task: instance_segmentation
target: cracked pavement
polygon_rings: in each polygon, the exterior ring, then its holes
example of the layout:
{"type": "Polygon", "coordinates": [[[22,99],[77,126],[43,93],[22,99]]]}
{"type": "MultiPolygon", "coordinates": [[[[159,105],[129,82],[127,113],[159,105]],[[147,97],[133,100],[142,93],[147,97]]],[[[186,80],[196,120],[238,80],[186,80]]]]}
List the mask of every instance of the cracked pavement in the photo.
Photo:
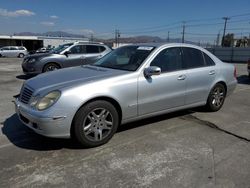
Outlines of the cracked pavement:
{"type": "Polygon", "coordinates": [[[247,79],[246,64],[237,64],[239,83],[234,93],[226,99],[224,106],[219,112],[213,113],[205,112],[201,109],[194,109],[168,114],[121,126],[118,132],[108,144],[97,148],[83,149],[71,140],[53,139],[45,138],[35,134],[19,122],[14,112],[14,107],[11,101],[13,95],[17,94],[25,77],[21,73],[21,60],[0,58],[0,141],[0,187],[115,187],[235,187],[250,188],[250,118],[249,114],[250,108],[250,80],[247,79]]]}

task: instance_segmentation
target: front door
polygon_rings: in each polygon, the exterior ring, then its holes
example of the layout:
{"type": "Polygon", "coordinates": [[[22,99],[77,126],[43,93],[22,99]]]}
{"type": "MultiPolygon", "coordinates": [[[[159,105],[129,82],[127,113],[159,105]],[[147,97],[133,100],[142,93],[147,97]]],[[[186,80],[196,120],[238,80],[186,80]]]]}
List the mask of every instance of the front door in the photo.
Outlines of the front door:
{"type": "Polygon", "coordinates": [[[69,51],[70,52],[65,59],[65,61],[64,66],[66,67],[79,66],[83,64],[86,54],[86,46],[84,45],[76,45],[72,47],[69,51]]]}
{"type": "Polygon", "coordinates": [[[156,75],[146,78],[142,72],[141,77],[140,75],[138,82],[138,111],[139,115],[143,115],[177,107],[185,105],[186,80],[186,72],[187,71],[183,70],[181,49],[176,47],[172,48],[167,48],[161,51],[154,59],[149,66],[155,66],[160,67],[162,71],[160,75],[156,75]]]}

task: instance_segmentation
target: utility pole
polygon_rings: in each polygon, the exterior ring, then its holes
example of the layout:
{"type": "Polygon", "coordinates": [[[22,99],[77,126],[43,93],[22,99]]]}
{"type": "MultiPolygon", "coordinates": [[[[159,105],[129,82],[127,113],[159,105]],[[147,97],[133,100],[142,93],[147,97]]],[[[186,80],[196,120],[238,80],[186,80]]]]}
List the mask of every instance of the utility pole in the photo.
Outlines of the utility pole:
{"type": "Polygon", "coordinates": [[[169,34],[170,36],[170,31],[168,31],[168,32],[167,42],[171,41],[170,40],[169,36],[170,38],[169,34]]]}
{"type": "Polygon", "coordinates": [[[183,25],[182,38],[182,43],[186,42],[185,41],[185,23],[187,22],[183,21],[183,25]]]}
{"type": "Polygon", "coordinates": [[[93,42],[94,41],[94,37],[92,33],[90,38],[91,42],[93,42]]]}
{"type": "Polygon", "coordinates": [[[115,44],[117,48],[119,45],[119,39],[121,34],[119,30],[117,28],[115,31],[115,44]]]}
{"type": "Polygon", "coordinates": [[[224,17],[221,19],[225,20],[224,24],[224,28],[222,40],[221,45],[223,48],[224,44],[224,40],[226,31],[227,21],[231,19],[228,17],[224,17]]]}
{"type": "Polygon", "coordinates": [[[117,30],[115,30],[115,47],[117,47],[117,30]]]}
{"type": "Polygon", "coordinates": [[[220,46],[219,45],[220,41],[219,43],[220,39],[220,31],[217,35],[216,44],[216,46],[220,46]]]}

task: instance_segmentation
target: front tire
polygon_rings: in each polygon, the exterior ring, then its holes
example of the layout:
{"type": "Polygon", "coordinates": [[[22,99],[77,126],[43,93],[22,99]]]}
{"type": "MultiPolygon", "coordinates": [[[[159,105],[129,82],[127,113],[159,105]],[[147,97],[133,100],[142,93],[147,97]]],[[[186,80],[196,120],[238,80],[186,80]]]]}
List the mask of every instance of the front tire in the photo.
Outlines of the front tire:
{"type": "Polygon", "coordinates": [[[60,69],[60,66],[55,63],[49,63],[45,65],[43,69],[43,72],[49,72],[54,71],[60,69]]]}
{"type": "Polygon", "coordinates": [[[106,101],[102,100],[97,100],[99,101],[94,101],[87,104],[81,108],[76,114],[73,123],[73,132],[76,139],[80,144],[86,147],[94,147],[102,145],[108,142],[112,138],[116,131],[118,127],[119,123],[119,118],[118,113],[115,107],[110,103],[106,101]]]}
{"type": "Polygon", "coordinates": [[[217,83],[210,92],[210,93],[208,97],[206,106],[209,111],[215,112],[221,109],[222,105],[223,106],[226,95],[226,90],[224,85],[219,83],[217,83]]]}

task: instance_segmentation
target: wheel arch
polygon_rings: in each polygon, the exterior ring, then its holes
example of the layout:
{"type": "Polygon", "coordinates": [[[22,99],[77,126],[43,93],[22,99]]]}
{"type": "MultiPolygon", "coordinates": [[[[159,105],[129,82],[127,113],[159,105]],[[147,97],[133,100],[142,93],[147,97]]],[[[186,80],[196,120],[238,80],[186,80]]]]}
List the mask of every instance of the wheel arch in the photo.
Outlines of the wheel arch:
{"type": "Polygon", "coordinates": [[[46,65],[51,64],[55,64],[61,68],[62,68],[61,64],[57,62],[51,61],[44,63],[44,65],[42,67],[42,72],[44,72],[44,69],[46,65]]]}
{"type": "Polygon", "coordinates": [[[99,97],[95,97],[91,99],[90,99],[82,104],[77,110],[75,113],[71,123],[70,132],[71,137],[75,136],[74,135],[73,130],[74,130],[73,128],[74,124],[74,120],[77,113],[81,108],[87,104],[92,102],[94,101],[101,100],[109,102],[115,107],[118,113],[119,120],[119,124],[121,123],[122,117],[122,110],[121,106],[118,101],[111,97],[105,96],[97,96],[99,97]]]}
{"type": "Polygon", "coordinates": [[[212,90],[216,85],[217,84],[222,84],[225,88],[225,93],[226,91],[225,95],[227,95],[227,86],[225,81],[221,80],[217,81],[212,85],[212,86],[209,91],[207,97],[207,101],[209,96],[209,95],[212,90]]]}
{"type": "Polygon", "coordinates": [[[226,82],[222,81],[220,81],[218,82],[215,84],[214,84],[213,88],[216,84],[223,84],[222,85],[224,86],[226,94],[225,92],[225,95],[227,95],[227,87],[226,82]]]}
{"type": "Polygon", "coordinates": [[[22,52],[21,51],[18,55],[19,58],[21,54],[22,55],[23,55],[24,58],[25,54],[22,52]]]}

